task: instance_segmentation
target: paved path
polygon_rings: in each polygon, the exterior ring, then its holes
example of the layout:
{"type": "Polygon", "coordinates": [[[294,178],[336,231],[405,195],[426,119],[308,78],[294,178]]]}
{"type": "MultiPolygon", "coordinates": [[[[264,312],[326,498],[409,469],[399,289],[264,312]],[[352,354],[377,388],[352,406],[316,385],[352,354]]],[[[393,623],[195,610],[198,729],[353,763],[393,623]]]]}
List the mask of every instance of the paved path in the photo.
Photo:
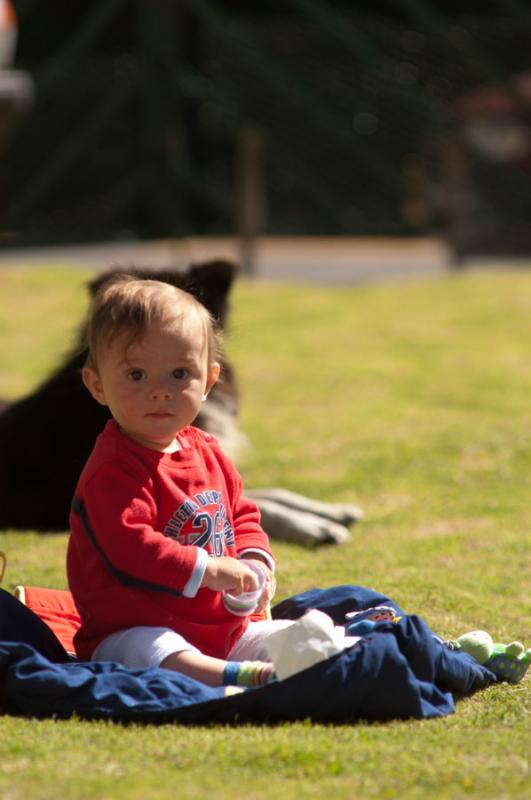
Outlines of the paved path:
{"type": "MultiPolygon", "coordinates": [[[[451,255],[446,245],[439,240],[428,238],[407,239],[395,238],[305,237],[266,237],[257,241],[254,253],[254,278],[267,280],[332,284],[359,284],[383,280],[409,279],[441,274],[449,268],[451,255]]],[[[205,237],[143,242],[123,242],[70,246],[43,247],[7,250],[0,250],[0,265],[66,264],[101,269],[114,265],[146,265],[155,267],[168,266],[186,267],[189,263],[222,256],[241,263],[240,242],[234,238],[205,237]]]]}

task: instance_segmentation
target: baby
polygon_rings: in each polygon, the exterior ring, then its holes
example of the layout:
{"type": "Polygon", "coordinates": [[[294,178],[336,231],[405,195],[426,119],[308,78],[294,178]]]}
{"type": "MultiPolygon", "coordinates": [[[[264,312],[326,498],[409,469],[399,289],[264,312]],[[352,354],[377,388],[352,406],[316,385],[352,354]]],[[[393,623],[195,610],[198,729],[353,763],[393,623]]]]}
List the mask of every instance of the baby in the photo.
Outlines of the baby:
{"type": "Polygon", "coordinates": [[[255,504],[243,496],[240,476],[215,439],[191,425],[220,373],[215,325],[207,310],[193,296],[165,283],[121,276],[98,291],[89,312],[87,331],[88,358],[82,372],[83,382],[97,402],[109,407],[112,417],[98,439],[80,477],[72,505],[67,562],[68,581],[82,621],[74,642],[80,658],[116,661],[130,667],[162,667],[175,670],[210,685],[258,686],[272,679],[273,669],[262,643],[268,634],[293,623],[288,620],[270,621],[265,613],[274,591],[274,559],[255,504]],[[257,590],[261,584],[256,611],[251,617],[232,612],[223,599],[227,592],[233,597],[257,590]]]}

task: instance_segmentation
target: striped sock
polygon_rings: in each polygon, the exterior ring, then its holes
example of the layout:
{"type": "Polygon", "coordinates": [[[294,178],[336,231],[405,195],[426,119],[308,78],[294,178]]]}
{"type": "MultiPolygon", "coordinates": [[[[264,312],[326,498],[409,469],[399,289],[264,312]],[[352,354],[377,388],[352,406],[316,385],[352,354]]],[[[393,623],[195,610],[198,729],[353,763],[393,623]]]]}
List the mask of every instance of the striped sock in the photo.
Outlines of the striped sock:
{"type": "Polygon", "coordinates": [[[256,661],[245,661],[241,662],[229,661],[225,668],[223,676],[223,685],[233,685],[242,686],[250,688],[261,686],[273,681],[276,679],[271,663],[256,661]]]}

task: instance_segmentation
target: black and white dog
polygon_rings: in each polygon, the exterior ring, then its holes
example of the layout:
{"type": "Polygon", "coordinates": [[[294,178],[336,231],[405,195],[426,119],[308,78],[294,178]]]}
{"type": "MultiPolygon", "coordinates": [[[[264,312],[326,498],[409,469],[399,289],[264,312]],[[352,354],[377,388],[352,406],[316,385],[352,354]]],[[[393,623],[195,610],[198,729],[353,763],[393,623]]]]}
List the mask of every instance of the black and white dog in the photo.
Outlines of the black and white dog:
{"type": "MultiPolygon", "coordinates": [[[[86,357],[81,329],[77,344],[65,362],[44,383],[28,396],[11,404],[4,404],[0,414],[0,529],[51,531],[67,530],[70,505],[78,475],[108,417],[108,410],[96,403],[82,384],[80,373],[86,357]]],[[[246,491],[259,504],[264,527],[271,537],[309,544],[346,541],[350,535],[346,526],[362,516],[356,506],[321,503],[282,489],[246,491]]],[[[91,294],[119,271],[140,278],[157,278],[189,291],[207,307],[220,327],[224,328],[227,318],[230,289],[237,274],[236,266],[224,260],[214,260],[191,266],[188,270],[138,268],[126,269],[116,268],[99,274],[88,286],[91,294]]],[[[238,426],[238,394],[233,368],[222,355],[222,379],[214,386],[194,423],[218,438],[229,455],[236,457],[244,438],[238,426]]]]}

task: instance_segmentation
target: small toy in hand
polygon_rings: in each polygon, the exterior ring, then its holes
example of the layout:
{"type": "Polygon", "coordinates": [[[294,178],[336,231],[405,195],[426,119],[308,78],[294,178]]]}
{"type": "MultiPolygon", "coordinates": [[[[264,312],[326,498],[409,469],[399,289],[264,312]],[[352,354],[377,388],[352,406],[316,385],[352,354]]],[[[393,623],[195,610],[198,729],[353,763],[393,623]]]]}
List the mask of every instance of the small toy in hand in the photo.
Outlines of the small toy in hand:
{"type": "Polygon", "coordinates": [[[365,635],[371,631],[377,622],[398,622],[401,617],[397,615],[395,609],[390,606],[381,605],[372,607],[359,612],[351,612],[346,615],[348,622],[346,625],[346,632],[348,635],[361,636],[365,635]]]}
{"type": "Polygon", "coordinates": [[[531,662],[531,648],[525,650],[523,645],[516,640],[506,645],[493,642],[492,637],[485,631],[472,631],[461,636],[451,643],[455,649],[459,649],[470,654],[481,664],[485,666],[495,674],[498,679],[512,683],[518,683],[524,676],[531,662]]]}

